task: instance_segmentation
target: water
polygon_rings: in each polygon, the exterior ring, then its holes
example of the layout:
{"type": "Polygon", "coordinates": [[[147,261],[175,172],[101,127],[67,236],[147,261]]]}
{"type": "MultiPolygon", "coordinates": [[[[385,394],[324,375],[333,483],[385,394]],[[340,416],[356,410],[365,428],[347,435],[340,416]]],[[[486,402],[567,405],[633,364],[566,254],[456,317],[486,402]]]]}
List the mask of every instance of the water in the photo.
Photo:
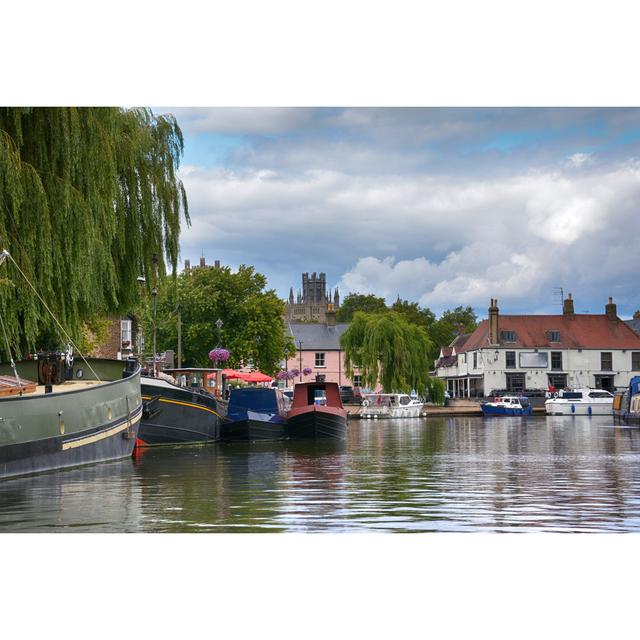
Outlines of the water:
{"type": "Polygon", "coordinates": [[[148,449],[138,458],[29,477],[0,481],[0,531],[167,532],[534,532],[640,532],[640,429],[614,427],[610,417],[477,418],[465,417],[350,422],[346,443],[294,442],[251,444],[218,444],[200,447],[172,447],[148,449]]]}

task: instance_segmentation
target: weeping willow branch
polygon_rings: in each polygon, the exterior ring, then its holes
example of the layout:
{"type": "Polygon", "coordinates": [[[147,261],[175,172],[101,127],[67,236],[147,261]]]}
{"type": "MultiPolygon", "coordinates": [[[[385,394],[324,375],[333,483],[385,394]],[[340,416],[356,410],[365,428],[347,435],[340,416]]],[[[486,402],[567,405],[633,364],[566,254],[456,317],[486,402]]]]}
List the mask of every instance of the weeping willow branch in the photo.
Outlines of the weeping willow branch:
{"type": "Polygon", "coordinates": [[[345,370],[348,377],[353,378],[356,368],[360,373],[364,386],[374,388],[379,381],[385,392],[409,392],[414,389],[423,394],[429,379],[430,361],[428,357],[431,342],[425,329],[408,322],[398,312],[390,312],[375,314],[356,312],[350,325],[341,338],[341,346],[344,351],[345,370]]]}
{"type": "MultiPolygon", "coordinates": [[[[180,129],[172,115],[155,116],[149,109],[72,108],[0,108],[0,242],[8,249],[74,338],[79,336],[83,321],[103,314],[123,312],[135,305],[139,296],[137,276],[151,274],[152,254],[158,254],[160,275],[170,266],[176,272],[181,218],[189,223],[186,193],[177,173],[184,143],[180,129]]],[[[6,274],[11,284],[0,283],[0,306],[11,342],[23,351],[31,349],[54,329],[33,294],[10,266],[6,274]]]]}

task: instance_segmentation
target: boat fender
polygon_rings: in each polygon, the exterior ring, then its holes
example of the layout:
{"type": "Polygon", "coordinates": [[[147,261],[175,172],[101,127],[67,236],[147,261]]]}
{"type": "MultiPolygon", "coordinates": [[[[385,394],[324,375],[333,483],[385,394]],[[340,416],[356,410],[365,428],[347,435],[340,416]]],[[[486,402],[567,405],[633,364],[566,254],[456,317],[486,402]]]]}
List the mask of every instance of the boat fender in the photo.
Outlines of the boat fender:
{"type": "Polygon", "coordinates": [[[365,399],[362,404],[363,406],[368,407],[370,404],[369,400],[367,399],[365,399]]]}
{"type": "Polygon", "coordinates": [[[558,398],[559,396],[558,392],[554,392],[553,396],[554,398],[558,398]]]}
{"type": "Polygon", "coordinates": [[[592,408],[590,405],[588,408],[588,415],[591,416],[592,414],[592,408]]]}
{"type": "Polygon", "coordinates": [[[574,413],[575,413],[576,409],[575,408],[575,404],[572,404],[571,407],[571,412],[574,413]]]}

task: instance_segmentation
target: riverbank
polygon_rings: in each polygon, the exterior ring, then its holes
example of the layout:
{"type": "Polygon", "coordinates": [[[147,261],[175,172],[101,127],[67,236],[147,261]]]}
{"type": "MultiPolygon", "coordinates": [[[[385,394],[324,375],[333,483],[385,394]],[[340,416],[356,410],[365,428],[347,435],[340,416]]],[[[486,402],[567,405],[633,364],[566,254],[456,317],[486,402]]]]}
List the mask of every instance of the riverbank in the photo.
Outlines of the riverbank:
{"type": "MultiPolygon", "coordinates": [[[[446,406],[427,404],[421,413],[421,417],[444,417],[467,416],[483,416],[482,411],[478,402],[459,400],[453,402],[446,406]]],[[[363,419],[361,413],[361,405],[357,404],[345,404],[344,407],[348,415],[348,419],[353,420],[363,419]]],[[[534,415],[545,415],[546,411],[544,406],[537,407],[533,406],[532,409],[534,415]]]]}

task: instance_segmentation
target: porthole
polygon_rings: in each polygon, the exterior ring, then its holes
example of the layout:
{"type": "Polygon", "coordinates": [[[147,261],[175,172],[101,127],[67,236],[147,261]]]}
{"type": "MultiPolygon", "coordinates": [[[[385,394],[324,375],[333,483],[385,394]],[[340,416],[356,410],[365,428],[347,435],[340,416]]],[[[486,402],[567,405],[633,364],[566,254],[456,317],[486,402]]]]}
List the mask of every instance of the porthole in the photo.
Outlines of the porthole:
{"type": "Polygon", "coordinates": [[[59,423],[59,430],[61,435],[65,433],[65,425],[64,420],[60,420],[59,423]]]}

